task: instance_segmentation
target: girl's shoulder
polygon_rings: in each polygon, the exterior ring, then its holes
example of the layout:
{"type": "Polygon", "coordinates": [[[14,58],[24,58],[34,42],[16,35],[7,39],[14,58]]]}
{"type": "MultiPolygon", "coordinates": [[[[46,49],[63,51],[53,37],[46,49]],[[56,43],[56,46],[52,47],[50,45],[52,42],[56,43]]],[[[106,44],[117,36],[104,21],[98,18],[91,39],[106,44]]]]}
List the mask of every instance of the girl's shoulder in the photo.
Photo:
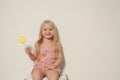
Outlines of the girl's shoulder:
{"type": "Polygon", "coordinates": [[[58,49],[61,50],[62,48],[62,46],[60,42],[57,42],[58,49]]]}
{"type": "Polygon", "coordinates": [[[58,44],[56,45],[61,46],[61,43],[59,42],[56,43],[58,44]]]}

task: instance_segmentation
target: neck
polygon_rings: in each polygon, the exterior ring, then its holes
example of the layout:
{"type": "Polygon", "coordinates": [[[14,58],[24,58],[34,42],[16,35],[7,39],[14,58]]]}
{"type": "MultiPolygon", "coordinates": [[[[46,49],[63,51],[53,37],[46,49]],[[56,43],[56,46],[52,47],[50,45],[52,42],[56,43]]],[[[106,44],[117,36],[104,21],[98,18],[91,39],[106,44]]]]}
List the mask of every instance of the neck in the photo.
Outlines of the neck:
{"type": "Polygon", "coordinates": [[[45,41],[45,43],[49,43],[53,42],[51,37],[51,39],[44,38],[43,40],[43,44],[45,41]]]}

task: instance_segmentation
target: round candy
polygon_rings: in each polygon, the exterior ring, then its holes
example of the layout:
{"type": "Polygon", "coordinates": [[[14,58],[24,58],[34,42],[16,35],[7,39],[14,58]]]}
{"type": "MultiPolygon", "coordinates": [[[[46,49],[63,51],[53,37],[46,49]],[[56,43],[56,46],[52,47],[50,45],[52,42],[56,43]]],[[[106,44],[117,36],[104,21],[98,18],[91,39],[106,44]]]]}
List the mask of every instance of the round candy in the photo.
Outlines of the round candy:
{"type": "Polygon", "coordinates": [[[25,44],[26,38],[23,36],[19,36],[18,39],[19,42],[23,44],[24,42],[25,44]]]}

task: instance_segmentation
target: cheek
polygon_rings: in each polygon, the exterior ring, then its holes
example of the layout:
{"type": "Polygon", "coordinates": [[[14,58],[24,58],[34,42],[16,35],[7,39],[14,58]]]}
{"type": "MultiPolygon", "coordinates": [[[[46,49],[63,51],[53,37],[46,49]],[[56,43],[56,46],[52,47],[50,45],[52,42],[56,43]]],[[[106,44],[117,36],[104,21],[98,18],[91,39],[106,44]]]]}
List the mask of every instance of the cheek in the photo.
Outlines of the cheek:
{"type": "Polygon", "coordinates": [[[54,31],[50,32],[54,35],[54,31]]]}
{"type": "Polygon", "coordinates": [[[45,33],[45,31],[42,31],[42,35],[46,34],[45,33]]]}

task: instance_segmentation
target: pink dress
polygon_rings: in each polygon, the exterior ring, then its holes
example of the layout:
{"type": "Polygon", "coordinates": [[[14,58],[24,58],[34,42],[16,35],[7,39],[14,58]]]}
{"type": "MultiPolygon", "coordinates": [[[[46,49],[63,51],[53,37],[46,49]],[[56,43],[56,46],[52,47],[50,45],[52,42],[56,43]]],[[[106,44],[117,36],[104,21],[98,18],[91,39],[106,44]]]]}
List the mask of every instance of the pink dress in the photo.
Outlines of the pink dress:
{"type": "MultiPolygon", "coordinates": [[[[40,48],[40,53],[41,57],[40,61],[36,61],[34,62],[34,66],[33,70],[36,68],[41,69],[39,70],[43,70],[42,71],[45,75],[46,73],[49,69],[48,70],[48,66],[54,64],[56,60],[56,51],[54,46],[52,45],[48,45],[42,44],[40,48]]],[[[56,67],[55,70],[56,71],[60,74],[61,72],[61,68],[60,67],[56,67]]],[[[32,70],[32,72],[33,72],[33,71],[32,70]]]]}

